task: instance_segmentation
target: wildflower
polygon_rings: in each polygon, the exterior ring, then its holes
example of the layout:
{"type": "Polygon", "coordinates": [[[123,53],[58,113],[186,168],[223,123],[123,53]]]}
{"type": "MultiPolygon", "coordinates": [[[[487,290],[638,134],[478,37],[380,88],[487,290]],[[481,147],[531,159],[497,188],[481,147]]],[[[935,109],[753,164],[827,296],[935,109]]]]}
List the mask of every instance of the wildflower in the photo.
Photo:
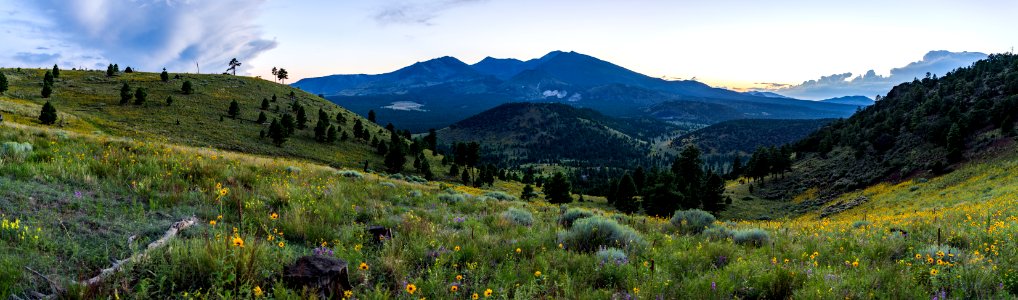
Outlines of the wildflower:
{"type": "Polygon", "coordinates": [[[410,294],[412,295],[417,289],[416,285],[410,283],[406,285],[406,291],[410,294]]]}
{"type": "Polygon", "coordinates": [[[558,246],[560,249],[564,249],[564,245],[561,243],[559,243],[558,246]]]}
{"type": "Polygon", "coordinates": [[[210,220],[209,222],[210,226],[215,226],[217,224],[216,220],[210,220]]]}
{"type": "Polygon", "coordinates": [[[928,264],[930,264],[934,263],[934,261],[932,257],[927,257],[927,259],[926,260],[928,264]]]}
{"type": "Polygon", "coordinates": [[[345,293],[343,294],[345,299],[351,298],[353,294],[353,292],[349,290],[343,292],[345,293]]]}
{"type": "Polygon", "coordinates": [[[534,274],[535,277],[541,277],[542,273],[539,271],[535,271],[534,274]]]}
{"type": "Polygon", "coordinates": [[[450,291],[454,293],[458,292],[458,288],[459,289],[457,285],[453,285],[450,287],[450,291]]]}
{"type": "Polygon", "coordinates": [[[472,297],[470,298],[475,300],[479,298],[479,295],[476,293],[474,293],[470,296],[472,297]]]}
{"type": "Polygon", "coordinates": [[[711,283],[711,287],[712,291],[716,291],[716,282],[712,281],[711,283]]]}
{"type": "Polygon", "coordinates": [[[279,243],[278,241],[278,246],[279,248],[283,248],[285,247],[285,243],[281,241],[279,243]]]}
{"type": "Polygon", "coordinates": [[[523,251],[519,248],[516,248],[515,251],[518,255],[520,253],[523,251]]]}
{"type": "Polygon", "coordinates": [[[268,242],[269,241],[273,241],[274,240],[274,236],[270,235],[267,237],[268,242]]]}
{"type": "Polygon", "coordinates": [[[461,250],[461,247],[460,246],[456,246],[452,249],[457,252],[461,250]]]}
{"type": "Polygon", "coordinates": [[[772,257],[771,262],[772,264],[776,264],[777,263],[777,259],[776,257],[772,257]]]}
{"type": "Polygon", "coordinates": [[[255,288],[254,286],[253,292],[255,297],[259,297],[263,296],[263,292],[260,286],[256,286],[255,288]]]}
{"type": "Polygon", "coordinates": [[[485,298],[492,296],[493,292],[490,288],[488,289],[486,289],[483,294],[485,298]]]}
{"type": "Polygon", "coordinates": [[[457,281],[461,281],[463,278],[463,276],[461,275],[457,275],[456,278],[457,281]]]}
{"type": "Polygon", "coordinates": [[[223,218],[222,215],[218,215],[217,218],[217,220],[221,220],[223,218]]]}
{"type": "Polygon", "coordinates": [[[633,293],[635,294],[639,294],[640,289],[638,287],[634,287],[633,289],[633,293]]]}
{"type": "Polygon", "coordinates": [[[279,219],[277,218],[279,217],[278,214],[276,212],[274,212],[270,214],[270,219],[273,220],[279,219]]]}
{"type": "Polygon", "coordinates": [[[363,271],[365,271],[369,270],[369,265],[364,262],[361,262],[359,266],[359,269],[363,271]]]}
{"type": "Polygon", "coordinates": [[[242,238],[238,236],[235,236],[232,240],[233,247],[234,246],[243,248],[242,247],[244,246],[244,242],[242,238]]]}
{"type": "Polygon", "coordinates": [[[858,260],[852,262],[852,267],[858,267],[859,263],[858,260]]]}
{"type": "Polygon", "coordinates": [[[922,258],[921,254],[918,254],[918,252],[915,256],[916,259],[918,260],[922,258]]]}
{"type": "Polygon", "coordinates": [[[932,269],[931,268],[930,273],[932,276],[935,276],[940,272],[936,269],[932,269]]]}
{"type": "Polygon", "coordinates": [[[362,246],[361,244],[360,244],[358,244],[354,246],[354,250],[359,252],[360,250],[361,252],[362,246]]]}

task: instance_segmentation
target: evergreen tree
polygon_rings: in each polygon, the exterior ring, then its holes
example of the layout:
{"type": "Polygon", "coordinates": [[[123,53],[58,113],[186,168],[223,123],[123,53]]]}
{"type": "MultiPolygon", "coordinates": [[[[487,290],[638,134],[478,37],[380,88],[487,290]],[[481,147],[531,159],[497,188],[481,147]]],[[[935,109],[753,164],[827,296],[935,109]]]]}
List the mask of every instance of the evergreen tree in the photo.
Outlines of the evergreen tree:
{"type": "Polygon", "coordinates": [[[435,152],[437,148],[437,134],[435,128],[430,128],[427,136],[425,136],[423,140],[425,144],[427,149],[432,150],[430,151],[435,152]]]}
{"type": "MultiPolygon", "coordinates": [[[[1001,120],[1000,129],[1002,134],[1006,136],[1011,135],[1013,135],[1015,130],[1013,118],[1009,115],[1005,117],[1004,118],[1002,122],[1001,120]]],[[[2,88],[0,88],[0,91],[2,91],[2,88]]]]}
{"type": "Polygon", "coordinates": [[[385,156],[388,152],[388,146],[383,142],[377,142],[377,140],[374,144],[376,149],[376,153],[380,155],[385,156]]]}
{"type": "Polygon", "coordinates": [[[329,126],[327,130],[326,141],[328,143],[332,143],[336,142],[338,133],[336,127],[334,126],[329,126]]]}
{"type": "Polygon", "coordinates": [[[638,195],[645,187],[646,181],[647,180],[645,171],[642,166],[637,168],[634,172],[632,177],[635,185],[636,185],[636,190],[638,195]]]}
{"type": "Polygon", "coordinates": [[[116,73],[120,73],[120,69],[118,64],[113,64],[113,72],[116,73]]]}
{"type": "Polygon", "coordinates": [[[269,109],[269,102],[267,98],[263,98],[260,109],[262,110],[266,110],[269,109]]]}
{"type": "Polygon", "coordinates": [[[229,106],[228,110],[228,114],[231,118],[236,119],[240,113],[240,109],[239,104],[236,100],[232,100],[229,106]]]}
{"type": "Polygon", "coordinates": [[[134,96],[135,100],[134,104],[137,105],[142,105],[147,99],[147,93],[146,89],[140,87],[136,89],[134,96]]]}
{"type": "Polygon", "coordinates": [[[107,68],[106,72],[106,76],[109,77],[111,77],[115,75],[116,73],[112,64],[110,64],[107,68]]]}
{"type": "Polygon", "coordinates": [[[521,193],[520,199],[527,201],[536,197],[536,194],[534,189],[532,185],[528,184],[526,184],[521,193]]]}
{"type": "Polygon", "coordinates": [[[120,103],[121,105],[128,104],[133,97],[133,92],[131,88],[127,82],[124,82],[121,88],[120,93],[121,99],[120,103]]]}
{"type": "Polygon", "coordinates": [[[52,69],[52,75],[54,79],[59,78],[60,74],[60,70],[57,64],[55,64],[52,69]]]}
{"type": "Polygon", "coordinates": [[[327,118],[319,118],[317,123],[314,129],[315,137],[316,141],[321,142],[326,142],[327,140],[328,130],[330,126],[327,118]]]}
{"type": "Polygon", "coordinates": [[[291,136],[295,131],[295,122],[293,116],[288,113],[283,115],[280,124],[286,135],[287,136],[291,136]]]}
{"type": "Polygon", "coordinates": [[[58,117],[57,112],[54,106],[48,101],[43,105],[40,114],[39,119],[42,124],[47,125],[51,125],[56,122],[58,117]]]}
{"type": "Polygon", "coordinates": [[[948,159],[951,161],[957,161],[961,159],[962,155],[965,145],[964,146],[965,139],[962,134],[960,126],[958,123],[954,123],[950,128],[947,135],[947,143],[948,159]]]}
{"type": "Polygon", "coordinates": [[[194,89],[192,84],[191,81],[187,80],[183,82],[181,89],[182,93],[186,95],[190,95],[194,93],[194,89]]]}
{"type": "Polygon", "coordinates": [[[172,97],[173,96],[168,96],[165,101],[167,106],[173,105],[172,104],[174,100],[172,97]]]}
{"type": "Polygon", "coordinates": [[[307,116],[304,107],[301,105],[297,105],[296,108],[296,128],[301,130],[307,128],[307,116]]]}
{"type": "Polygon", "coordinates": [[[736,179],[743,174],[743,167],[741,159],[739,154],[736,154],[732,163],[731,169],[729,173],[728,177],[732,179],[736,179]]]}
{"type": "Polygon", "coordinates": [[[282,124],[278,120],[274,119],[269,126],[269,130],[268,135],[272,138],[273,142],[276,146],[280,146],[286,142],[288,134],[287,134],[286,130],[282,124]]]}
{"type": "Polygon", "coordinates": [[[620,178],[614,199],[614,205],[619,210],[626,213],[634,213],[638,211],[640,207],[635,198],[637,194],[637,187],[632,177],[627,173],[620,178]]]}
{"type": "Polygon", "coordinates": [[[271,100],[271,102],[277,102],[277,96],[274,94],[273,93],[271,100]]]}
{"type": "Polygon", "coordinates": [[[572,202],[571,191],[571,185],[564,173],[558,172],[553,176],[549,182],[545,183],[544,188],[545,196],[549,203],[555,204],[568,203],[572,202]]]}
{"type": "Polygon", "coordinates": [[[346,117],[341,113],[343,112],[337,112],[336,117],[336,121],[338,125],[345,125],[347,121],[346,117]]]}
{"type": "Polygon", "coordinates": [[[259,112],[259,114],[258,118],[256,122],[260,124],[262,124],[267,121],[267,117],[265,113],[263,112],[259,112]]]}
{"type": "Polygon", "coordinates": [[[342,131],[340,139],[342,141],[347,141],[349,138],[349,136],[346,131],[342,131]]]}
{"type": "Polygon", "coordinates": [[[51,95],[53,91],[52,86],[51,84],[44,84],[42,90],[41,89],[41,94],[42,98],[49,98],[51,95]]]}
{"type": "Polygon", "coordinates": [[[724,210],[727,204],[724,197],[725,187],[725,183],[723,178],[717,174],[713,173],[709,173],[704,183],[704,187],[702,189],[703,195],[701,198],[704,211],[705,210],[714,213],[724,210]]]}
{"type": "Polygon", "coordinates": [[[430,163],[426,158],[421,161],[420,173],[421,172],[425,179],[430,181],[434,179],[434,175],[431,169],[430,163]]]}
{"type": "Polygon", "coordinates": [[[373,123],[376,123],[377,125],[376,119],[376,115],[374,111],[375,110],[369,110],[368,115],[368,120],[373,123]]]}
{"type": "Polygon", "coordinates": [[[406,150],[404,145],[399,136],[395,135],[390,135],[389,150],[384,159],[384,163],[389,173],[399,173],[403,171],[403,168],[407,160],[406,157],[406,150]]]}
{"type": "Polygon", "coordinates": [[[679,203],[683,201],[683,195],[673,189],[674,184],[670,174],[662,174],[664,178],[654,185],[650,187],[648,187],[643,198],[643,207],[646,214],[653,216],[670,216],[673,212],[679,208],[679,203]]]}
{"type": "Polygon", "coordinates": [[[469,173],[467,168],[462,169],[461,180],[464,185],[470,185],[472,181],[469,173]]]}
{"type": "Polygon", "coordinates": [[[281,68],[278,70],[277,71],[276,76],[280,81],[281,82],[285,84],[285,80],[288,79],[288,73],[285,69],[281,68]]]}
{"type": "Polygon", "coordinates": [[[450,177],[454,176],[457,176],[460,172],[459,166],[455,164],[452,164],[449,170],[448,176],[449,175],[450,177]]]}
{"type": "Polygon", "coordinates": [[[353,127],[353,134],[355,138],[364,138],[364,136],[362,132],[364,128],[363,124],[360,119],[356,119],[355,123],[353,127]]]}
{"type": "Polygon", "coordinates": [[[4,93],[8,90],[9,86],[8,80],[6,76],[1,72],[0,73],[0,94],[4,93]]]}
{"type": "Polygon", "coordinates": [[[162,82],[168,82],[170,78],[168,73],[164,67],[162,71],[160,74],[160,78],[162,82]]]}
{"type": "Polygon", "coordinates": [[[700,157],[700,150],[694,145],[690,144],[683,150],[673,163],[671,170],[676,179],[676,191],[684,195],[683,199],[684,207],[696,208],[699,205],[701,193],[700,190],[703,178],[703,163],[700,157]]]}
{"type": "Polygon", "coordinates": [[[135,71],[129,66],[123,71],[126,73],[132,73],[135,71]]]}
{"type": "Polygon", "coordinates": [[[47,71],[44,76],[43,84],[46,85],[52,85],[55,83],[55,79],[54,76],[51,71],[47,71]]]}

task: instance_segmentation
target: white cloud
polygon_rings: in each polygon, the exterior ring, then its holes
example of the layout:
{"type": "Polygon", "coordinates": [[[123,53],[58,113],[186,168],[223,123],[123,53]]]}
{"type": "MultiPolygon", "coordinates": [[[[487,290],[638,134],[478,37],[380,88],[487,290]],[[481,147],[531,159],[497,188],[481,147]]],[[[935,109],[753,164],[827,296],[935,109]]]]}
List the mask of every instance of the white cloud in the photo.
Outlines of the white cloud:
{"type": "Polygon", "coordinates": [[[262,30],[253,23],[264,1],[232,0],[199,1],[179,0],[76,0],[72,1],[41,0],[22,2],[16,13],[1,17],[0,24],[16,26],[17,30],[0,33],[5,38],[21,42],[5,48],[22,48],[7,53],[24,53],[0,58],[5,64],[20,65],[41,63],[40,58],[54,54],[58,55],[44,63],[62,63],[69,67],[78,66],[101,68],[107,63],[117,63],[122,67],[130,66],[144,70],[155,71],[164,67],[179,71],[194,71],[195,60],[200,63],[204,73],[224,71],[230,58],[236,57],[243,62],[253,59],[260,53],[275,47],[277,42],[262,38],[262,30]],[[48,52],[39,52],[38,48],[49,48],[48,52]]]}
{"type": "Polygon", "coordinates": [[[927,72],[933,74],[942,75],[957,68],[971,65],[975,61],[986,58],[987,54],[976,52],[929,51],[920,61],[913,62],[903,67],[891,69],[889,76],[882,76],[871,70],[864,74],[853,77],[852,73],[833,74],[828,76],[823,76],[819,79],[806,81],[798,85],[783,87],[777,86],[769,90],[794,98],[818,100],[842,96],[859,95],[871,97],[885,94],[895,85],[915,79],[925,77],[927,72]]]}
{"type": "Polygon", "coordinates": [[[380,24],[384,25],[393,24],[410,24],[433,25],[432,20],[438,17],[440,13],[455,7],[467,4],[486,1],[486,0],[428,0],[409,3],[405,2],[388,5],[382,8],[374,15],[374,19],[380,24]]]}

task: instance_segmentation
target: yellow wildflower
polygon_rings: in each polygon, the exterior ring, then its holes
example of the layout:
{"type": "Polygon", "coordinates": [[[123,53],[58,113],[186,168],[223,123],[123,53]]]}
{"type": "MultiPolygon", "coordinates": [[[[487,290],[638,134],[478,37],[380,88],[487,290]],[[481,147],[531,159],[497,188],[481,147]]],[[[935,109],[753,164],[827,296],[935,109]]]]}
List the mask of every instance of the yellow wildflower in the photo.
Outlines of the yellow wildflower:
{"type": "Polygon", "coordinates": [[[364,262],[361,262],[359,266],[359,269],[365,271],[369,270],[369,265],[364,262]]]}
{"type": "Polygon", "coordinates": [[[410,283],[406,285],[406,291],[411,295],[415,293],[417,289],[416,285],[410,283]]]}
{"type": "Polygon", "coordinates": [[[232,242],[233,246],[240,247],[244,247],[244,242],[242,238],[238,236],[235,236],[232,240],[232,242]]]}
{"type": "Polygon", "coordinates": [[[254,286],[253,292],[255,297],[259,297],[263,296],[263,292],[260,286],[256,286],[255,288],[254,286]]]}

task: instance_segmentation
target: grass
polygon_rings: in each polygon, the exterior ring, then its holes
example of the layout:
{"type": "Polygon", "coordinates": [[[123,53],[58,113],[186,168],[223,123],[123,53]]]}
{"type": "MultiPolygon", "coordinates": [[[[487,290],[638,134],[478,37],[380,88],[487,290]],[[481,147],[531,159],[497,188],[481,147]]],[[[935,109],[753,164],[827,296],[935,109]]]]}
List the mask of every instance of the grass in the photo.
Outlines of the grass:
{"type": "MultiPolygon", "coordinates": [[[[13,98],[0,98],[6,121],[0,125],[0,143],[31,144],[16,160],[0,156],[0,298],[50,293],[50,283],[27,269],[32,269],[58,282],[90,278],[114,261],[139,252],[177,220],[196,215],[202,224],[183,231],[180,237],[94,289],[70,288],[66,298],[254,298],[256,287],[265,298],[308,298],[311,292],[285,286],[279,279],[284,265],[324,248],[354,266],[365,263],[368,270],[350,270],[356,299],[461,299],[490,290],[494,299],[535,299],[684,298],[703,299],[762,298],[820,299],[919,298],[1014,298],[1018,293],[1018,246],[1013,238],[1018,231],[1018,154],[1007,154],[972,163],[944,176],[895,184],[883,184],[840,196],[830,203],[866,196],[870,201],[822,219],[817,208],[798,215],[776,209],[792,201],[736,200],[732,212],[701,235],[680,234],[669,219],[620,214],[604,208],[603,201],[574,203],[565,208],[542,201],[482,200],[492,190],[435,182],[417,182],[357,171],[311,157],[262,152],[255,147],[241,149],[205,148],[215,135],[196,137],[168,128],[169,137],[156,137],[158,126],[126,125],[136,107],[113,107],[120,112],[68,112],[81,118],[60,129],[38,126],[27,115],[7,113],[38,104],[38,99],[22,99],[29,84],[17,83],[13,98]],[[393,238],[379,242],[364,229],[371,224],[393,228],[393,238]],[[768,237],[768,242],[742,245],[740,235],[768,237]],[[569,228],[559,222],[582,214],[589,211],[592,217],[576,218],[569,228]],[[529,216],[525,227],[513,222],[523,216],[529,216]],[[243,240],[244,247],[232,246],[234,239],[243,240]],[[757,220],[757,214],[768,214],[770,220],[757,220]],[[411,284],[417,288],[412,296],[405,287],[411,284]],[[765,207],[744,207],[761,201],[765,207]]],[[[494,188],[508,195],[519,195],[521,184],[498,182],[494,188]]],[[[339,155],[356,156],[359,151],[334,146],[339,155]]],[[[199,94],[216,92],[199,83],[199,94]]],[[[57,96],[69,88],[58,81],[57,96]]],[[[150,88],[150,98],[158,99],[159,89],[150,88]]],[[[732,183],[733,190],[747,187],[732,183]]]]}

